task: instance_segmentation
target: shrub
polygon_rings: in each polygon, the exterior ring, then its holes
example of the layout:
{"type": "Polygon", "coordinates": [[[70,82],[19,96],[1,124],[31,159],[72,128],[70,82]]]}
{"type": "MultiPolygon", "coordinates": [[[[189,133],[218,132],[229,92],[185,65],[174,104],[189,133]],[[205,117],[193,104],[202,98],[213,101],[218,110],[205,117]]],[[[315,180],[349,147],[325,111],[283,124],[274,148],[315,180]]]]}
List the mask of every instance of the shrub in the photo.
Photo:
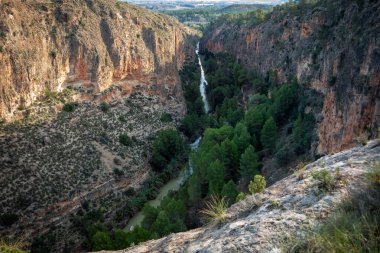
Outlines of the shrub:
{"type": "Polygon", "coordinates": [[[122,145],[126,146],[130,146],[132,144],[132,140],[131,139],[128,135],[129,134],[124,133],[126,134],[121,134],[119,137],[119,141],[122,145]]]}
{"type": "Polygon", "coordinates": [[[24,251],[23,248],[24,248],[28,245],[27,244],[25,241],[19,240],[13,242],[9,242],[2,239],[0,241],[0,252],[3,253],[25,253],[28,251],[24,251]]]}
{"type": "Polygon", "coordinates": [[[181,136],[178,132],[174,130],[169,129],[167,130],[163,130],[158,133],[158,135],[153,144],[152,158],[151,158],[150,162],[155,169],[161,171],[169,164],[172,159],[182,160],[185,151],[184,146],[184,142],[181,136]]]}
{"type": "Polygon", "coordinates": [[[328,82],[329,86],[333,86],[336,82],[337,78],[336,76],[331,76],[328,80],[328,82]]]}
{"type": "Polygon", "coordinates": [[[246,194],[244,192],[240,192],[237,196],[236,198],[236,202],[238,202],[244,200],[246,198],[246,194]]]}
{"type": "Polygon", "coordinates": [[[380,186],[380,164],[377,164],[377,165],[370,169],[370,171],[367,176],[368,180],[373,184],[379,186],[380,186]]]}
{"type": "Polygon", "coordinates": [[[360,189],[360,192],[352,193],[350,199],[345,200],[321,225],[315,228],[309,228],[299,232],[300,237],[296,235],[286,238],[287,243],[283,246],[283,252],[305,253],[314,252],[349,252],[353,253],[376,252],[380,252],[380,199],[379,187],[370,187],[364,189],[360,189]]]}
{"type": "Polygon", "coordinates": [[[249,189],[250,193],[255,194],[255,193],[259,193],[263,191],[265,191],[264,190],[266,186],[266,181],[264,177],[260,175],[256,175],[253,180],[254,181],[251,181],[249,185],[249,189]]]}
{"type": "Polygon", "coordinates": [[[213,222],[217,224],[221,223],[225,223],[227,219],[227,214],[226,212],[227,204],[224,197],[221,198],[215,195],[212,195],[210,201],[206,203],[206,208],[205,208],[200,211],[205,217],[205,222],[209,223],[213,222]]]}
{"type": "Polygon", "coordinates": [[[173,119],[172,118],[171,114],[167,113],[163,113],[160,118],[160,121],[165,123],[172,122],[173,119]]]}
{"type": "Polygon", "coordinates": [[[64,105],[62,109],[63,111],[68,112],[73,112],[76,108],[77,104],[75,103],[68,103],[64,105]]]}
{"type": "Polygon", "coordinates": [[[100,105],[100,109],[105,113],[108,112],[110,107],[108,103],[104,102],[103,101],[100,105]]]}
{"type": "Polygon", "coordinates": [[[56,59],[57,55],[57,52],[53,50],[53,51],[50,52],[50,56],[51,56],[53,60],[56,59]]]}
{"type": "Polygon", "coordinates": [[[313,171],[312,174],[311,174],[314,180],[318,181],[319,185],[319,187],[328,191],[332,190],[335,186],[335,179],[327,170],[323,169],[324,170],[317,171],[313,171]]]}

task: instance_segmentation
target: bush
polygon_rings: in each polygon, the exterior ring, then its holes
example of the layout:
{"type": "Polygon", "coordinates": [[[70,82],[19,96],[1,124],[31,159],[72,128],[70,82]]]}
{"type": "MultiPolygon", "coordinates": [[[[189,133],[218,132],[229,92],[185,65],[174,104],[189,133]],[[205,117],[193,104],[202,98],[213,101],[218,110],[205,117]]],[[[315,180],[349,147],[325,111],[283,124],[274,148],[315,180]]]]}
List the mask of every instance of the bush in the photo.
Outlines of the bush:
{"type": "Polygon", "coordinates": [[[4,240],[0,240],[0,252],[3,253],[25,253],[28,251],[25,251],[21,248],[25,248],[27,245],[24,241],[20,240],[18,240],[14,242],[8,242],[4,240]]]}
{"type": "Polygon", "coordinates": [[[319,183],[319,187],[328,191],[332,190],[335,186],[335,180],[334,176],[329,173],[330,172],[324,169],[325,170],[315,171],[313,171],[311,175],[312,175],[313,179],[317,181],[319,183]]]}
{"type": "Polygon", "coordinates": [[[174,159],[179,160],[183,159],[185,151],[184,146],[184,142],[181,136],[178,132],[174,130],[169,129],[167,130],[161,130],[158,134],[153,144],[152,157],[150,161],[151,164],[156,170],[161,171],[170,163],[170,161],[174,159]]]}
{"type": "Polygon", "coordinates": [[[317,252],[340,252],[363,253],[380,252],[380,193],[378,185],[370,185],[368,188],[360,189],[359,192],[351,192],[351,197],[343,202],[321,225],[315,228],[310,228],[298,233],[301,237],[295,235],[290,238],[286,238],[287,243],[282,247],[284,252],[302,253],[317,252]]]}
{"type": "Polygon", "coordinates": [[[64,105],[62,109],[63,111],[67,112],[71,112],[75,111],[75,110],[77,106],[77,104],[75,103],[68,103],[64,105]]]}
{"type": "Polygon", "coordinates": [[[103,101],[100,105],[101,112],[102,111],[105,113],[109,111],[110,107],[108,103],[104,102],[103,101]]]}
{"type": "Polygon", "coordinates": [[[163,113],[160,118],[161,122],[168,123],[168,122],[172,122],[173,119],[172,118],[171,114],[167,113],[163,113]]]}
{"type": "Polygon", "coordinates": [[[367,176],[369,181],[373,184],[379,186],[380,186],[380,164],[377,164],[377,165],[370,169],[370,171],[367,176]]]}
{"type": "Polygon", "coordinates": [[[238,202],[244,200],[246,198],[246,194],[244,192],[240,192],[237,196],[236,198],[236,202],[238,202]]]}
{"type": "Polygon", "coordinates": [[[128,135],[129,134],[121,134],[119,137],[119,142],[125,146],[130,146],[132,144],[132,140],[131,139],[128,135]]]}
{"type": "Polygon", "coordinates": [[[227,219],[227,214],[226,212],[227,204],[224,197],[221,198],[214,195],[212,195],[210,201],[206,203],[206,208],[205,208],[200,211],[205,217],[205,221],[208,223],[214,222],[217,224],[221,223],[225,223],[227,219]]]}
{"type": "Polygon", "coordinates": [[[263,192],[266,186],[266,181],[264,177],[260,175],[256,175],[254,178],[254,180],[250,182],[249,186],[249,190],[251,194],[253,194],[263,192]]]}

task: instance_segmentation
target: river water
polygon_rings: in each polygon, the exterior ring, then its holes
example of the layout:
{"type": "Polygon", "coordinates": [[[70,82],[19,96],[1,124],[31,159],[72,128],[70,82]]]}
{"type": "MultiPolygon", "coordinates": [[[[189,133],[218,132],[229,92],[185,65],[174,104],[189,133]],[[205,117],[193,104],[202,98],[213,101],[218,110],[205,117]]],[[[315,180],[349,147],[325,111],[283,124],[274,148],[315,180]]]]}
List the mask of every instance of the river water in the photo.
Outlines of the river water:
{"type": "MultiPolygon", "coordinates": [[[[160,189],[156,198],[147,202],[147,204],[154,207],[158,207],[163,199],[163,198],[167,196],[170,191],[178,191],[181,185],[183,185],[186,181],[193,173],[193,168],[190,159],[189,164],[182,170],[177,178],[171,180],[167,183],[160,189]]],[[[195,53],[196,53],[201,71],[201,77],[199,86],[205,112],[208,113],[209,111],[209,106],[206,94],[206,87],[208,84],[205,75],[200,56],[199,55],[199,43],[198,41],[195,53]]],[[[127,225],[124,230],[127,231],[131,231],[136,226],[140,226],[144,218],[144,215],[142,211],[140,211],[130,219],[127,225]]],[[[191,144],[190,145],[192,151],[197,150],[200,144],[201,138],[200,136],[196,141],[191,144]]]]}

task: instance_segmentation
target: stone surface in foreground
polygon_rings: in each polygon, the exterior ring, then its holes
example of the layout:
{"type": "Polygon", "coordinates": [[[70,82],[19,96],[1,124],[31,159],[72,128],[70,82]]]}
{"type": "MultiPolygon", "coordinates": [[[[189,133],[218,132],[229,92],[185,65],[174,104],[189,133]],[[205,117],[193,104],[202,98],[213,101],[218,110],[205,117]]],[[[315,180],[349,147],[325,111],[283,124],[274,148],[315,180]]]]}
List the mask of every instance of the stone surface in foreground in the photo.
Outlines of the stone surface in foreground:
{"type": "Polygon", "coordinates": [[[324,157],[306,166],[304,171],[299,171],[267,188],[263,194],[248,197],[244,200],[232,206],[228,211],[230,217],[228,223],[221,226],[209,226],[181,233],[173,234],[158,240],[153,240],[118,252],[201,252],[281,252],[281,246],[286,236],[315,224],[316,220],[326,217],[334,207],[348,196],[351,190],[360,189],[367,183],[366,174],[371,165],[380,159],[380,140],[376,140],[363,147],[358,147],[329,156],[324,157]],[[335,175],[339,173],[339,181],[336,188],[330,192],[324,192],[318,188],[318,182],[311,177],[311,172],[325,170],[335,175]]]}

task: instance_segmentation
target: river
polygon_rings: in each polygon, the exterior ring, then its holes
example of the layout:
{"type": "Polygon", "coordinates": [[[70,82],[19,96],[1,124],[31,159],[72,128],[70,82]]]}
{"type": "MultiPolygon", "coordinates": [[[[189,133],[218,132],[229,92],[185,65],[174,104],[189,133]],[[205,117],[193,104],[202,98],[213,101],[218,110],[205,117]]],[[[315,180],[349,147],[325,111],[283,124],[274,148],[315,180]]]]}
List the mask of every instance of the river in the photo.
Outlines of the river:
{"type": "MultiPolygon", "coordinates": [[[[193,169],[190,158],[189,160],[189,164],[182,170],[177,178],[171,180],[167,183],[160,189],[156,198],[147,202],[147,204],[154,207],[158,207],[163,199],[163,198],[167,196],[170,191],[178,191],[181,185],[185,183],[187,179],[193,174],[193,169]]],[[[200,85],[199,85],[201,97],[204,104],[204,109],[205,113],[209,113],[209,106],[206,94],[206,87],[208,84],[205,75],[201,60],[199,53],[199,41],[197,44],[195,53],[196,53],[201,71],[200,85]]],[[[140,211],[130,219],[127,225],[124,230],[127,231],[133,230],[134,226],[140,226],[144,218],[144,215],[142,211],[140,211]]],[[[200,144],[201,138],[200,136],[196,141],[191,144],[190,145],[192,151],[197,150],[200,144]]]]}

